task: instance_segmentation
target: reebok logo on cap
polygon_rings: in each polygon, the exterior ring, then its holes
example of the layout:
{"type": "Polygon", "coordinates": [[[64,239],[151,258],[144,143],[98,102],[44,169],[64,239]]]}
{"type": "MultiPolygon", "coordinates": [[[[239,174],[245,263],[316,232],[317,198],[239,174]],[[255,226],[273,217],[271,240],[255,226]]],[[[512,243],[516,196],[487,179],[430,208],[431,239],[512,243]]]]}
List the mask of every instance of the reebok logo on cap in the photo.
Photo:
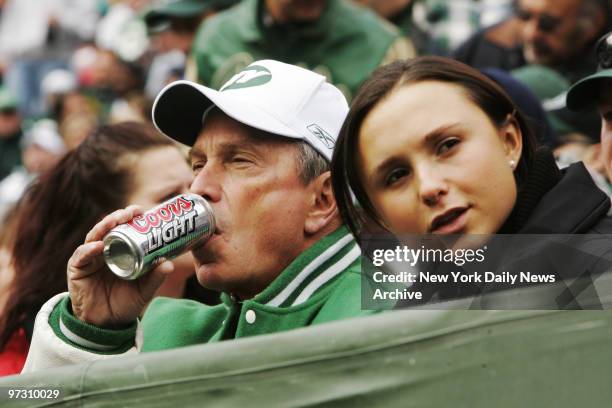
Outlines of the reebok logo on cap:
{"type": "Polygon", "coordinates": [[[311,124],[307,126],[308,130],[324,144],[327,148],[332,149],[334,148],[335,142],[334,138],[326,131],[316,124],[311,124]]]}

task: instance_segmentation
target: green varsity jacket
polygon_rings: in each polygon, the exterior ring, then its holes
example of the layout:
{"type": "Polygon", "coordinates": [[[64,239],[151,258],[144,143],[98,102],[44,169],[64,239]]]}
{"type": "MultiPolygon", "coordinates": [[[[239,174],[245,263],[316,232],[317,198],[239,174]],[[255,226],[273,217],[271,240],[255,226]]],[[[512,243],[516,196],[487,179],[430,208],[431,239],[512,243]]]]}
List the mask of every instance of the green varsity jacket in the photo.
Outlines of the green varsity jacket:
{"type": "Polygon", "coordinates": [[[344,93],[349,101],[361,84],[380,65],[395,59],[413,57],[415,53],[411,42],[402,36],[398,29],[380,18],[371,11],[345,0],[329,0],[323,15],[316,23],[300,26],[295,25],[283,26],[275,25],[267,14],[262,0],[245,0],[236,6],[206,20],[199,29],[193,46],[191,59],[195,66],[188,69],[187,78],[217,89],[235,74],[254,61],[262,59],[274,59],[307,68],[325,76],[344,93]]]}
{"type": "MultiPolygon", "coordinates": [[[[262,292],[253,298],[240,302],[226,294],[222,295],[222,304],[209,306],[189,300],[157,298],[150,304],[141,323],[143,337],[140,351],[160,350],[197,344],[278,332],[341,319],[373,313],[367,310],[361,310],[361,252],[352,236],[344,226],[314,244],[299,256],[262,292]]],[[[123,330],[104,329],[84,323],[73,316],[68,295],[64,296],[53,308],[49,315],[48,322],[54,336],[67,346],[99,354],[117,354],[126,352],[134,346],[137,323],[123,330]]]]}

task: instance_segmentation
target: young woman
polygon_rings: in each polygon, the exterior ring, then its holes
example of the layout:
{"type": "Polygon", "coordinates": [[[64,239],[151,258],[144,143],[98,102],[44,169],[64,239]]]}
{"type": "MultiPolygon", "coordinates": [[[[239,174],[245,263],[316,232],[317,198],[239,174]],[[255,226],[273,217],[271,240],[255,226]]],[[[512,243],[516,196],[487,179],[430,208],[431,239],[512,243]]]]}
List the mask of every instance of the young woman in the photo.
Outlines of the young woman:
{"type": "MultiPolygon", "coordinates": [[[[45,174],[27,191],[18,208],[18,217],[14,231],[13,271],[0,318],[0,375],[19,372],[24,362],[35,315],[43,303],[55,294],[67,290],[66,265],[75,248],[83,242],[86,234],[104,215],[130,204],[137,204],[149,208],[177,194],[187,191],[192,179],[191,171],[184,157],[171,140],[161,135],[148,125],[127,122],[120,124],[103,126],[84,140],[76,149],[70,152],[49,172],[45,174]]],[[[184,296],[186,279],[194,274],[191,255],[187,254],[176,259],[174,271],[157,294],[178,297],[184,296]]]]}
{"type": "Polygon", "coordinates": [[[378,69],[356,95],[337,142],[332,163],[332,181],[341,216],[359,240],[361,233],[386,231],[395,234],[490,234],[501,233],[542,234],[612,233],[612,220],[605,218],[611,201],[595,185],[584,166],[578,162],[562,172],[557,167],[551,153],[536,148],[533,136],[522,114],[499,86],[481,73],[459,62],[439,57],[423,57],[405,61],[398,61],[378,69]]]}

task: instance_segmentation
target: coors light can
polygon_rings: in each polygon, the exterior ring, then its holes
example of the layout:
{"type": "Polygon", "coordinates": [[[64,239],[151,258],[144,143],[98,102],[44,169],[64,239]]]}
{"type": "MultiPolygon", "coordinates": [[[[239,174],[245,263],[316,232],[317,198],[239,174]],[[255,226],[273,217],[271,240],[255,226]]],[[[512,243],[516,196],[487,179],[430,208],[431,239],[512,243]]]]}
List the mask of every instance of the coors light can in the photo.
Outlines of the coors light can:
{"type": "Polygon", "coordinates": [[[155,267],[163,260],[172,259],[185,252],[194,246],[210,238],[215,229],[215,222],[212,210],[207,201],[198,195],[188,193],[176,196],[149,210],[143,214],[135,217],[127,223],[116,226],[104,238],[104,258],[111,271],[121,278],[129,280],[137,279],[155,267]]]}

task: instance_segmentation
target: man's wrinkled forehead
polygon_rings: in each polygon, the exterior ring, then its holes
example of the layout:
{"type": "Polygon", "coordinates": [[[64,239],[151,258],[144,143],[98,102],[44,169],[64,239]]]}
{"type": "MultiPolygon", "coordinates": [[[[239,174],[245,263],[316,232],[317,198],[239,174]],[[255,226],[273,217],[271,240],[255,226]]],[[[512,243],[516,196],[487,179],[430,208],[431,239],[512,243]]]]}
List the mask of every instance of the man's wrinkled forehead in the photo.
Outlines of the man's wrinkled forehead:
{"type": "Polygon", "coordinates": [[[294,144],[289,138],[273,135],[263,131],[245,125],[235,120],[216,108],[206,114],[202,129],[192,148],[190,150],[190,155],[201,154],[205,154],[210,147],[217,149],[221,148],[225,151],[232,150],[251,150],[259,153],[279,147],[294,144]]]}

